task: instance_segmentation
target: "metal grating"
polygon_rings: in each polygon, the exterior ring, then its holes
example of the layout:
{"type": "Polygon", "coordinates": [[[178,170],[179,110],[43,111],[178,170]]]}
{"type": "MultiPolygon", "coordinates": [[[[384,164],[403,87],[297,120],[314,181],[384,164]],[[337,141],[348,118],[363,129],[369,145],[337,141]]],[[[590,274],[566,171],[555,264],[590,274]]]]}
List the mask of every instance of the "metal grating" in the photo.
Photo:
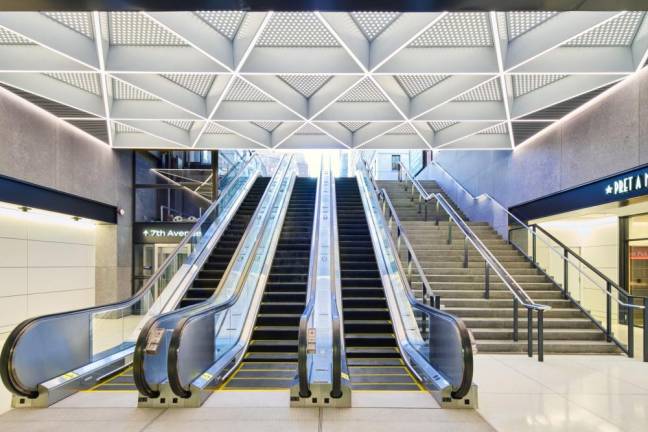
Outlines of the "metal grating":
{"type": "Polygon", "coordinates": [[[431,121],[427,123],[434,132],[438,132],[449,127],[454,125],[458,123],[459,122],[449,121],[431,121]]]}
{"type": "Polygon", "coordinates": [[[346,128],[353,133],[360,129],[368,124],[368,122],[341,122],[342,125],[346,128]]]}
{"type": "Polygon", "coordinates": [[[255,125],[269,132],[273,132],[281,123],[282,122],[275,122],[269,121],[271,122],[253,122],[255,125]]]}
{"type": "Polygon", "coordinates": [[[498,79],[491,79],[491,80],[468,92],[457,97],[452,101],[459,102],[476,102],[499,101],[503,100],[498,79]]]}
{"type": "Polygon", "coordinates": [[[536,134],[550,125],[554,122],[513,122],[512,125],[513,134],[515,145],[518,145],[525,141],[532,136],[536,134]]]}
{"type": "Polygon", "coordinates": [[[645,13],[636,11],[634,12],[626,12],[618,17],[611,20],[602,25],[587,32],[578,37],[567,42],[562,46],[577,47],[608,46],[630,46],[636,35],[645,13]]]}
{"type": "Polygon", "coordinates": [[[0,45],[36,45],[33,42],[14,32],[4,28],[0,27],[0,45]]]}
{"type": "Polygon", "coordinates": [[[62,82],[98,96],[101,96],[101,89],[98,74],[92,73],[45,73],[45,75],[62,82]]]}
{"type": "Polygon", "coordinates": [[[387,100],[383,94],[370,78],[364,78],[338,100],[340,102],[387,102],[387,100]]]}
{"type": "Polygon", "coordinates": [[[130,126],[123,124],[124,123],[115,122],[115,131],[118,133],[142,133],[141,131],[134,128],[130,126]]]}
{"type": "Polygon", "coordinates": [[[94,40],[94,33],[92,21],[92,17],[90,12],[43,12],[47,17],[73,30],[90,39],[94,40]]]}
{"type": "Polygon", "coordinates": [[[309,98],[319,90],[333,76],[329,75],[279,75],[279,78],[305,97],[309,98]]]}
{"type": "Polygon", "coordinates": [[[130,100],[151,101],[155,101],[160,100],[152,95],[138,88],[124,82],[116,79],[112,79],[112,85],[113,95],[114,99],[119,100],[130,100]]]}
{"type": "Polygon", "coordinates": [[[202,97],[206,97],[214,82],[216,75],[212,74],[162,74],[161,76],[186,89],[202,97]]]}
{"type": "Polygon", "coordinates": [[[227,94],[224,100],[232,102],[273,102],[273,99],[270,98],[256,88],[240,78],[236,78],[236,80],[232,85],[227,94]]]}
{"type": "Polygon", "coordinates": [[[525,121],[526,119],[533,120],[538,119],[545,120],[557,120],[568,114],[580,106],[602,93],[616,84],[615,82],[602,87],[549,107],[539,110],[520,119],[525,121]]]}
{"type": "Polygon", "coordinates": [[[245,16],[245,11],[196,11],[195,14],[221,34],[230,40],[234,39],[239,28],[245,16]]]}
{"type": "Polygon", "coordinates": [[[163,122],[177,128],[181,129],[185,131],[189,131],[193,125],[194,122],[190,120],[169,120],[163,122]]]}
{"type": "Polygon", "coordinates": [[[433,87],[449,77],[449,75],[399,75],[395,77],[397,81],[410,98],[414,97],[433,87]]]}
{"type": "Polygon", "coordinates": [[[508,129],[506,123],[500,123],[500,124],[493,126],[479,132],[479,134],[491,135],[496,134],[506,134],[508,133],[508,129]]]}
{"type": "Polygon", "coordinates": [[[515,11],[513,12],[506,12],[506,20],[509,40],[512,40],[533,29],[558,14],[558,12],[550,11],[515,11]]]}
{"type": "Polygon", "coordinates": [[[224,135],[228,134],[232,134],[232,132],[216,123],[212,122],[210,122],[204,132],[206,134],[224,135]]]}
{"type": "Polygon", "coordinates": [[[551,74],[546,75],[541,73],[537,75],[515,75],[512,77],[513,91],[515,97],[519,97],[560,80],[568,76],[569,75],[551,74]]]}
{"type": "Polygon", "coordinates": [[[107,128],[107,122],[104,120],[67,120],[67,122],[102,141],[108,143],[109,141],[108,133],[107,128]]]}
{"type": "Polygon", "coordinates": [[[417,133],[413,128],[412,126],[406,123],[405,123],[392,130],[388,132],[387,131],[387,135],[416,135],[417,133]]]}
{"type": "Polygon", "coordinates": [[[94,115],[45,98],[10,86],[5,84],[0,84],[0,86],[12,92],[22,98],[44,110],[60,118],[98,118],[94,115]]]}
{"type": "Polygon", "coordinates": [[[460,12],[458,13],[449,13],[442,18],[430,28],[413,41],[409,47],[423,48],[430,47],[479,47],[492,46],[493,42],[488,12],[460,12]]]}
{"type": "Polygon", "coordinates": [[[299,135],[320,135],[324,133],[322,131],[311,124],[306,124],[294,134],[299,135]]]}
{"type": "Polygon", "coordinates": [[[313,12],[278,12],[273,14],[257,43],[258,47],[340,47],[339,43],[313,12]]]}
{"type": "Polygon", "coordinates": [[[109,12],[110,45],[138,46],[187,46],[184,41],[162,27],[142,13],[136,12],[109,12]]]}
{"type": "Polygon", "coordinates": [[[360,30],[369,41],[373,41],[377,37],[401,15],[399,12],[351,12],[350,15],[360,30]]]}

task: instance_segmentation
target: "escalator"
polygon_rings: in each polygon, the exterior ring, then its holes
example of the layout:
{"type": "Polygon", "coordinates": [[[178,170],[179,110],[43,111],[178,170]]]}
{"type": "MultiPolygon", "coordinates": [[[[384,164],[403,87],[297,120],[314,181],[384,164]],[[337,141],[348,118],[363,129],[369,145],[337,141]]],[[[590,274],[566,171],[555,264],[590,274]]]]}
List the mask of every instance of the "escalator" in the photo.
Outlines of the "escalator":
{"type": "Polygon", "coordinates": [[[224,389],[284,389],[290,387],[296,374],[297,362],[298,329],[300,317],[305,307],[307,289],[311,244],[317,185],[317,178],[297,178],[292,191],[281,233],[263,295],[248,349],[235,373],[220,387],[224,389]]]}
{"type": "Polygon", "coordinates": [[[403,361],[394,332],[379,269],[377,263],[357,181],[355,178],[337,178],[336,183],[336,193],[343,315],[344,319],[344,336],[349,373],[353,390],[396,391],[419,391],[423,388],[412,375],[403,361]]]}
{"type": "MultiPolygon", "coordinates": [[[[237,248],[240,241],[270,181],[270,177],[258,177],[237,210],[235,214],[192,284],[187,290],[180,302],[178,308],[190,306],[204,301],[213,295],[220,283],[222,277],[237,248]]],[[[135,391],[136,387],[133,378],[132,366],[103,378],[103,380],[88,391],[135,391]]]]}
{"type": "Polygon", "coordinates": [[[270,181],[270,177],[258,177],[230,223],[190,288],[186,292],[180,303],[179,307],[186,307],[206,300],[212,295],[218,286],[225,271],[261,199],[270,181]]]}

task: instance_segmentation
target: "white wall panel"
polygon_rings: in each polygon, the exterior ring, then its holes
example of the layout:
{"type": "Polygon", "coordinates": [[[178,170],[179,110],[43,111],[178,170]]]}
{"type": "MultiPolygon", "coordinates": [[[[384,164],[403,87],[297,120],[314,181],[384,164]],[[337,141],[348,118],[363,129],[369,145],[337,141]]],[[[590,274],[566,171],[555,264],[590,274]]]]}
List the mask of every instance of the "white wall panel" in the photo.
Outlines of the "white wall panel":
{"type": "Polygon", "coordinates": [[[0,267],[27,267],[27,241],[18,239],[8,238],[0,238],[0,267]]]}
{"type": "Polygon", "coordinates": [[[29,267],[86,267],[95,265],[95,248],[91,245],[84,245],[68,243],[60,243],[36,241],[29,241],[29,267]]]}
{"type": "Polygon", "coordinates": [[[9,296],[24,295],[28,294],[27,273],[27,267],[0,267],[0,302],[2,302],[1,298],[9,296]]]}
{"type": "Polygon", "coordinates": [[[10,297],[6,297],[0,298],[0,326],[5,326],[14,325],[27,318],[27,312],[28,308],[27,303],[27,296],[12,296],[10,297]]]}
{"type": "Polygon", "coordinates": [[[65,291],[85,289],[93,289],[95,285],[95,267],[32,267],[29,268],[28,289],[29,294],[33,294],[60,291],[65,291]]]}
{"type": "Polygon", "coordinates": [[[90,306],[90,295],[94,296],[94,289],[90,290],[78,290],[63,292],[57,292],[38,294],[33,294],[28,296],[28,315],[33,316],[52,313],[65,310],[71,310],[90,306]]]}

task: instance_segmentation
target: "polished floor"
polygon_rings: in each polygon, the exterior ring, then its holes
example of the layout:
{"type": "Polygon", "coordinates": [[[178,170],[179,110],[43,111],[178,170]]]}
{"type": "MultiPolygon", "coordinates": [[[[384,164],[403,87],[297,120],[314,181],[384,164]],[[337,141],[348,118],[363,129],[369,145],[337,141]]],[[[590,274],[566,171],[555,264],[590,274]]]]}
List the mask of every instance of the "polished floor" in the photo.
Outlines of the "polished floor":
{"type": "MultiPolygon", "coordinates": [[[[620,356],[547,356],[543,364],[523,356],[501,355],[478,355],[476,363],[475,381],[479,384],[479,407],[478,411],[460,410],[441,410],[431,396],[421,392],[406,392],[394,394],[383,392],[356,392],[353,396],[354,409],[290,409],[287,391],[248,392],[244,391],[219,392],[212,396],[202,408],[161,410],[135,409],[135,392],[112,392],[108,394],[85,392],[73,396],[46,410],[11,410],[0,416],[0,430],[5,431],[146,431],[196,430],[271,431],[312,431],[395,432],[405,430],[409,432],[477,432],[488,431],[511,432],[539,431],[548,432],[644,432],[648,423],[648,364],[620,356]]],[[[9,399],[0,395],[5,410],[9,399]]]]}

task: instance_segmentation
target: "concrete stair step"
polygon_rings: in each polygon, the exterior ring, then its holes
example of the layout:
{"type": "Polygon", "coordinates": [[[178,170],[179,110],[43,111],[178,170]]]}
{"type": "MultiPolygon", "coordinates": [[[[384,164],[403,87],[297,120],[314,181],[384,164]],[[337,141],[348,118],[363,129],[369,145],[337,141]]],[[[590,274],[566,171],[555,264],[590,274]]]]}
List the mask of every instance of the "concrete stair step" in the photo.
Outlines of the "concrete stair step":
{"type": "MultiPolygon", "coordinates": [[[[483,298],[483,290],[439,290],[434,294],[441,295],[443,303],[443,298],[456,299],[464,299],[483,298]]],[[[562,292],[555,290],[553,291],[549,290],[547,291],[534,291],[532,296],[535,301],[544,303],[544,300],[551,299],[562,299],[562,292]]],[[[490,290],[490,299],[513,299],[512,294],[507,290],[501,289],[503,290],[490,290]]],[[[420,292],[418,291],[412,290],[415,292],[420,292]]]]}
{"type": "MultiPolygon", "coordinates": [[[[484,275],[484,268],[475,266],[466,268],[460,267],[449,268],[447,267],[423,267],[423,271],[428,275],[438,274],[439,275],[476,275],[483,279],[484,275]]],[[[540,274],[537,269],[530,267],[523,267],[519,268],[515,268],[514,275],[538,275],[540,274]]]]}
{"type": "MultiPolygon", "coordinates": [[[[596,341],[605,341],[605,334],[598,329],[544,329],[543,334],[545,341],[550,340],[596,341]]],[[[478,342],[484,340],[493,340],[512,341],[513,335],[513,330],[505,328],[472,328],[471,331],[478,342]]],[[[519,328],[518,335],[519,339],[527,340],[527,328],[519,328]]],[[[537,330],[533,330],[532,336],[535,340],[537,337],[537,330]]]]}
{"type": "MultiPolygon", "coordinates": [[[[513,314],[513,310],[512,307],[492,308],[468,307],[444,307],[443,310],[447,312],[455,315],[461,318],[468,317],[472,317],[477,318],[481,317],[504,318],[512,318],[513,314]]],[[[575,308],[566,308],[564,309],[550,309],[544,313],[545,317],[550,318],[578,318],[583,316],[582,312],[575,308]]],[[[526,319],[527,310],[521,306],[518,311],[520,318],[526,319]]]]}
{"type": "MultiPolygon", "coordinates": [[[[485,279],[485,275],[449,275],[434,273],[426,273],[428,281],[433,282],[475,282],[484,283],[485,279]]],[[[521,285],[528,283],[546,283],[548,282],[546,277],[542,275],[534,275],[518,274],[514,272],[510,272],[512,277],[521,285]]],[[[497,282],[501,279],[495,274],[490,274],[489,277],[490,282],[497,282]]]]}
{"type": "MultiPolygon", "coordinates": [[[[450,298],[446,296],[441,296],[441,305],[446,308],[486,308],[490,309],[497,308],[511,308],[513,299],[486,299],[480,298],[474,299],[450,298]]],[[[571,303],[569,300],[561,299],[543,299],[542,304],[555,308],[562,309],[571,309],[571,303]]],[[[535,301],[539,302],[540,301],[534,298],[535,301]]]]}
{"type": "MultiPolygon", "coordinates": [[[[432,289],[442,291],[445,289],[454,290],[473,290],[484,291],[484,282],[440,282],[428,281],[432,289]]],[[[554,285],[550,283],[525,283],[520,285],[533,298],[532,291],[543,291],[555,289],[554,285]]],[[[489,285],[490,290],[504,290],[508,291],[508,289],[503,282],[491,282],[489,285]]],[[[420,288],[421,282],[415,282],[412,284],[414,288],[420,288]]]]}
{"type": "MultiPolygon", "coordinates": [[[[597,327],[589,319],[581,317],[579,318],[559,318],[545,317],[543,321],[545,330],[548,329],[594,329],[597,327]]],[[[513,321],[511,317],[504,318],[500,317],[466,317],[462,319],[469,329],[478,328],[499,328],[512,329],[513,321]]],[[[526,321],[519,320],[519,329],[526,328],[526,321]]],[[[537,328],[537,320],[534,319],[532,327],[537,328]]]]}
{"type": "MultiPolygon", "coordinates": [[[[620,351],[614,344],[601,341],[589,341],[560,340],[556,341],[544,341],[544,354],[620,354],[620,351]]],[[[481,340],[477,342],[478,352],[485,353],[527,353],[527,340],[515,342],[481,340]]],[[[537,353],[537,342],[533,342],[534,353],[537,353]]]]}

